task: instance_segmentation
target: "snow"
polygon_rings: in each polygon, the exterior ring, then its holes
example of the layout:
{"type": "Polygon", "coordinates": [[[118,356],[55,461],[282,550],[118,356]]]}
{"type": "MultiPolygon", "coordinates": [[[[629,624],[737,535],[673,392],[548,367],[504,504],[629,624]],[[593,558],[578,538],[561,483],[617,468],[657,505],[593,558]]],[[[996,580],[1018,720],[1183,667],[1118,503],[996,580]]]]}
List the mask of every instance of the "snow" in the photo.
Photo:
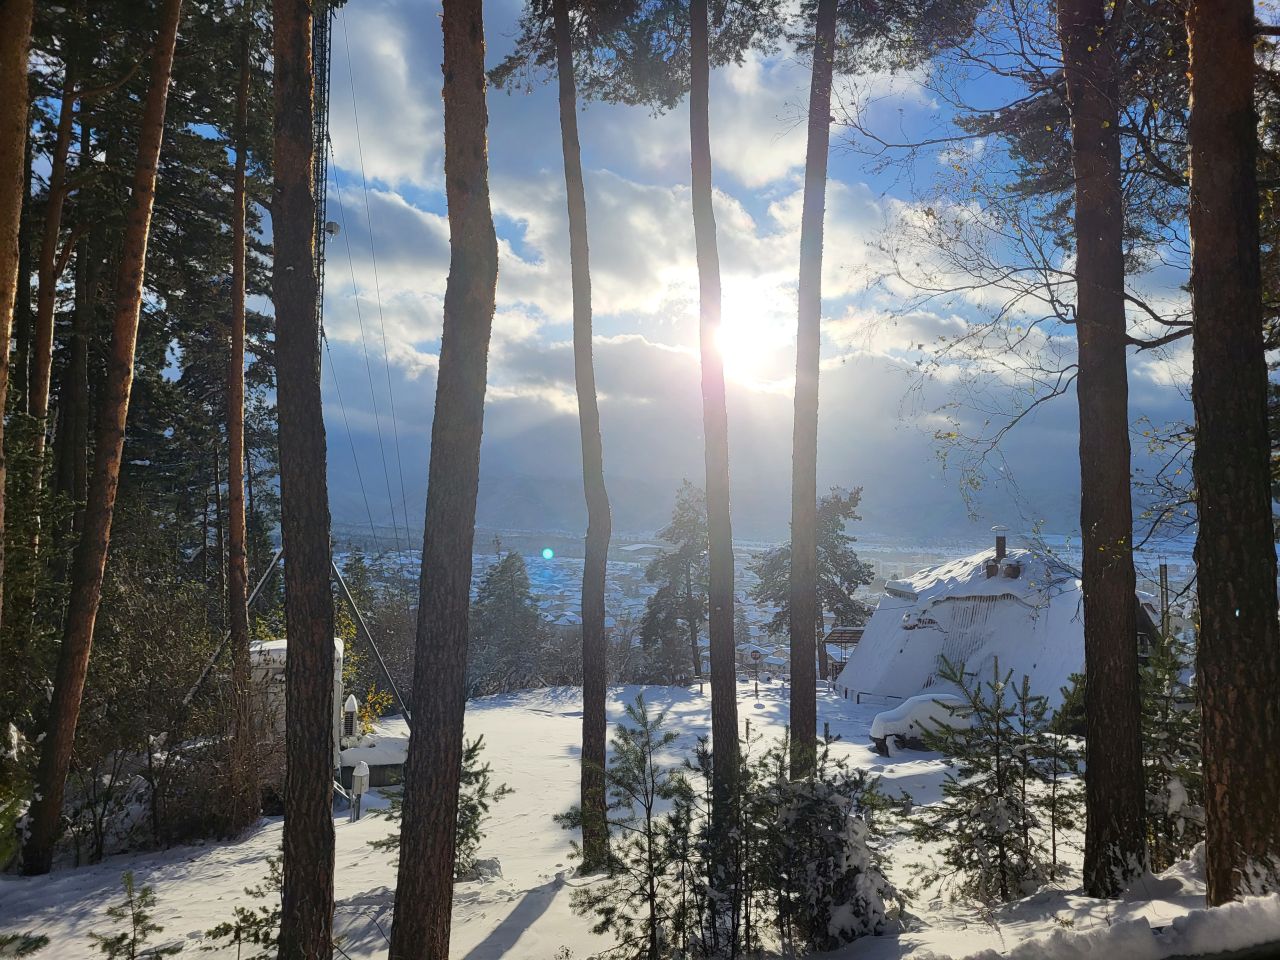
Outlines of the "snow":
{"type": "Polygon", "coordinates": [[[1012,671],[1015,680],[1028,675],[1033,690],[1057,707],[1071,674],[1083,670],[1083,628],[1079,574],[1048,554],[1013,548],[1001,563],[1001,573],[988,578],[987,563],[994,560],[994,551],[988,550],[925,569],[907,579],[889,581],[859,644],[853,649],[837,683],[841,693],[856,703],[865,699],[883,704],[924,694],[955,691],[937,676],[942,657],[982,679],[990,678],[994,660],[998,658],[1001,672],[1012,671]],[[1011,562],[1019,567],[1018,577],[1005,576],[1004,567],[1011,562]]]}
{"type": "Polygon", "coordinates": [[[970,724],[969,719],[956,716],[951,708],[963,706],[967,701],[954,694],[938,693],[909,698],[893,709],[876,714],[872,721],[870,735],[873,740],[881,741],[892,735],[908,740],[919,740],[923,732],[933,730],[942,725],[956,727],[970,724]]]}
{"type": "Polygon", "coordinates": [[[393,716],[375,723],[371,732],[362,736],[351,746],[341,750],[341,764],[344,768],[351,767],[362,761],[370,766],[403,765],[407,756],[409,727],[401,716],[393,716]]]}
{"type": "MultiPolygon", "coordinates": [[[[501,860],[502,876],[456,884],[451,955],[456,960],[491,960],[502,957],[550,960],[562,946],[583,960],[609,946],[569,907],[573,887],[589,881],[577,878],[569,855],[572,836],[550,819],[577,801],[582,708],[578,690],[558,687],[480,699],[467,704],[467,735],[485,737],[484,759],[492,765],[495,783],[506,782],[516,791],[495,806],[478,855],[501,860]]],[[[987,951],[1011,951],[1028,944],[1018,956],[1146,958],[1280,938],[1280,902],[1273,898],[1205,912],[1202,873],[1196,863],[1182,863],[1161,875],[1142,878],[1127,898],[1106,903],[1069,893],[1079,878],[993,911],[946,899],[915,882],[911,864],[931,859],[935,851],[903,837],[891,845],[890,882],[913,890],[906,927],[895,936],[867,938],[827,955],[834,960],[888,960],[963,957],[987,951]]],[[[99,956],[87,933],[114,929],[105,911],[120,899],[120,873],[133,869],[138,883],[155,887],[155,919],[165,930],[154,942],[181,942],[195,956],[205,931],[230,917],[233,904],[251,905],[242,890],[261,881],[281,842],[281,820],[269,818],[237,842],[201,844],[111,858],[94,866],[58,869],[45,877],[0,876],[0,932],[27,931],[49,935],[52,944],[40,956],[82,960],[99,956]]],[[[369,814],[354,824],[336,810],[336,925],[345,952],[354,960],[385,957],[394,898],[392,855],[368,846],[392,830],[387,820],[369,814]]],[[[819,722],[841,737],[832,752],[880,777],[886,794],[909,793],[917,805],[937,801],[948,764],[936,754],[918,751],[884,759],[872,751],[868,734],[878,707],[846,700],[819,687],[819,722]]],[[[710,728],[710,699],[693,688],[622,687],[609,690],[609,720],[620,721],[624,705],[642,691],[653,706],[668,711],[668,727],[681,735],[665,760],[676,764],[710,728]]],[[[758,709],[750,682],[738,685],[740,721],[768,738],[781,734],[788,721],[786,686],[761,684],[758,709]]],[[[404,731],[393,719],[375,729],[369,749],[391,749],[404,731]]],[[[365,810],[386,806],[386,797],[374,790],[365,797],[365,810]]],[[[214,960],[234,957],[233,949],[205,953],[214,960]]]]}

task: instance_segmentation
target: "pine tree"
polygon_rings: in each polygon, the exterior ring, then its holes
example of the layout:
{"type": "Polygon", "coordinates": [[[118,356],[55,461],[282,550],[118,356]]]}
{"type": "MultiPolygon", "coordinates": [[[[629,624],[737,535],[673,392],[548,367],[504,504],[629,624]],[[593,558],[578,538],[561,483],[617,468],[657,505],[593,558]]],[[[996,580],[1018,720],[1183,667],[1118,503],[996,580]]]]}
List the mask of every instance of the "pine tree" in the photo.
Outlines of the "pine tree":
{"type": "Polygon", "coordinates": [[[1193,656],[1188,644],[1176,636],[1159,635],[1142,670],[1143,712],[1142,718],[1143,760],[1146,787],[1148,846],[1153,871],[1160,871],[1189,856],[1192,849],[1204,837],[1205,795],[1202,763],[1200,707],[1189,679],[1193,670],[1193,656]]]}
{"type": "Polygon", "coordinates": [[[491,566],[481,580],[471,612],[471,635],[469,643],[468,689],[472,696],[500,692],[537,685],[541,678],[542,656],[547,637],[546,624],[532,597],[526,564],[522,556],[513,551],[491,566]]]}
{"type": "Polygon", "coordinates": [[[245,451],[244,423],[247,239],[245,207],[247,202],[247,135],[251,74],[249,29],[251,10],[248,0],[242,0],[242,33],[236,103],[235,135],[234,196],[232,205],[231,324],[227,362],[226,402],[228,517],[227,593],[228,628],[232,665],[232,686],[234,717],[230,770],[231,774],[232,822],[238,828],[250,825],[259,815],[252,708],[250,692],[247,535],[243,474],[245,451]]]}
{"type": "Polygon", "coordinates": [[[1262,284],[1259,249],[1253,1],[1210,2],[1193,0],[1187,5],[1191,105],[1189,122],[1191,277],[1195,364],[1191,389],[1196,413],[1195,475],[1198,519],[1196,558],[1201,621],[1197,672],[1203,711],[1203,746],[1206,782],[1206,874],[1208,903],[1217,905],[1242,895],[1280,889],[1280,805],[1257,801],[1280,795],[1280,752],[1258,748],[1280,739],[1280,620],[1277,616],[1276,561],[1269,482],[1266,361],[1262,333],[1262,284]]]}
{"type": "Polygon", "coordinates": [[[274,103],[274,179],[271,211],[274,248],[272,287],[276,318],[276,354],[280,452],[281,536],[286,558],[284,566],[286,634],[288,638],[285,706],[286,760],[280,960],[301,960],[328,955],[333,949],[334,830],[332,808],[334,649],[334,608],[331,587],[330,521],[326,471],[327,455],[320,382],[320,341],[314,238],[315,185],[311,182],[316,150],[325,146],[313,142],[314,66],[311,57],[313,25],[311,8],[288,0],[276,0],[273,7],[274,103]]]}
{"type": "Polygon", "coordinates": [[[684,622],[689,650],[689,664],[695,677],[702,677],[702,656],[698,641],[702,625],[707,618],[708,540],[705,494],[698,488],[685,479],[678,490],[670,521],[656,536],[670,546],[653,559],[646,569],[646,580],[658,584],[658,589],[646,602],[646,619],[650,618],[651,608],[653,624],[674,616],[684,622]]]}
{"type": "Polygon", "coordinates": [[[925,882],[945,881],[960,893],[987,904],[1007,902],[1032,892],[1051,873],[1044,852],[1041,823],[1029,789],[1034,775],[1038,731],[1043,730],[1044,702],[1032,697],[1025,681],[1019,689],[1011,686],[1012,671],[1001,673],[998,662],[993,663],[990,680],[969,680],[963,669],[943,659],[937,675],[961,692],[962,704],[946,704],[952,722],[942,723],[924,735],[926,745],[955,759],[955,769],[947,773],[940,802],[922,807],[912,821],[912,835],[919,841],[943,843],[942,858],[947,869],[922,869],[925,882]]]}
{"type": "Polygon", "coordinates": [[[10,342],[18,286],[20,225],[27,188],[28,87],[27,66],[33,7],[32,0],[7,0],[0,9],[0,85],[0,169],[0,615],[3,611],[6,465],[4,453],[4,413],[7,409],[10,375],[9,370],[10,342]]]}
{"type": "Polygon", "coordinates": [[[1119,75],[1116,19],[1123,16],[1122,7],[1099,0],[1063,0],[1058,9],[1071,132],[1071,154],[1075,175],[1077,394],[1080,412],[1081,514],[1088,750],[1085,888],[1092,896],[1113,897],[1145,867],[1137,653],[1126,350],[1127,346],[1119,75]]]}
{"type": "Polygon", "coordinates": [[[397,960],[448,960],[458,778],[462,758],[470,584],[488,350],[495,304],[498,259],[497,244],[489,198],[482,0],[445,0],[443,11],[445,180],[451,236],[451,256],[432,431],[413,693],[417,734],[410,739],[404,796],[404,813],[391,954],[397,960]]]}
{"type": "MultiPolygon", "coordinates": [[[[455,845],[454,880],[465,880],[475,868],[476,856],[484,836],[484,828],[492,804],[499,802],[514,791],[504,783],[495,785],[492,779],[492,769],[490,763],[481,761],[481,753],[484,748],[483,737],[477,737],[464,743],[460,776],[455,845]]],[[[398,823],[402,818],[404,800],[400,794],[391,794],[385,819],[398,823]]],[[[400,836],[397,831],[384,839],[370,842],[373,848],[398,852],[400,847],[400,836]]]]}
{"type": "Polygon", "coordinates": [[[767,825],[769,878],[775,886],[778,907],[775,923],[785,943],[798,944],[808,951],[829,951],[865,936],[880,935],[891,927],[894,902],[900,897],[883,873],[884,864],[871,845],[873,815],[886,805],[875,780],[865,771],[854,769],[832,756],[830,740],[819,744],[812,773],[802,777],[792,770],[790,780],[778,778],[769,797],[774,807],[767,825]]]}
{"type": "MultiPolygon", "coordinates": [[[[847,490],[833,487],[818,503],[816,516],[817,532],[817,608],[814,622],[820,629],[825,613],[832,613],[839,625],[858,625],[864,623],[870,614],[867,603],[857,596],[857,591],[872,581],[873,572],[869,564],[859,558],[853,547],[857,539],[846,531],[847,524],[861,519],[857,512],[862,488],[847,490]]],[[[751,592],[757,603],[777,608],[767,627],[771,633],[786,631],[790,622],[791,562],[791,543],[784,543],[765,552],[751,564],[751,570],[759,579],[751,592]]]]}
{"type": "MultiPolygon", "coordinates": [[[[603,449],[592,349],[592,317],[587,210],[577,119],[578,100],[575,61],[582,46],[592,47],[599,17],[617,16],[610,6],[574,3],[569,0],[528,3],[521,21],[522,31],[516,52],[493,73],[496,84],[512,76],[517,64],[552,61],[557,82],[563,159],[569,221],[575,379],[582,453],[584,491],[588,516],[581,598],[583,717],[581,788],[584,869],[602,867],[607,856],[606,800],[603,780],[606,728],[606,685],[605,590],[608,548],[611,532],[611,509],[604,476],[603,449]]],[[[584,53],[591,60],[594,49],[584,53]]]]}
{"type": "Polygon", "coordinates": [[[605,774],[610,828],[617,834],[611,853],[609,875],[600,881],[577,889],[571,901],[576,912],[597,917],[592,931],[613,936],[618,942],[600,956],[657,960],[672,953],[676,940],[676,917],[671,906],[679,878],[672,872],[683,849],[672,840],[686,836],[687,820],[672,822],[664,817],[660,808],[674,801],[689,801],[690,785],[678,767],[663,767],[658,755],[676,741],[678,733],[664,729],[665,713],[653,713],[641,695],[626,707],[626,721],[615,729],[609,764],[605,774]]]}
{"type": "Polygon", "coordinates": [[[153,947],[146,946],[152,935],[163,932],[163,928],[154,922],[151,915],[156,903],[153,887],[146,885],[137,888],[132,871],[125,871],[122,877],[124,901],[108,908],[107,915],[113,920],[127,924],[126,929],[113,935],[105,935],[94,932],[89,935],[104,956],[110,960],[158,960],[162,957],[176,955],[183,949],[181,944],[153,947]]]}
{"type": "Polygon", "coordinates": [[[99,418],[94,470],[85,513],[84,532],[76,550],[70,596],[51,709],[51,728],[42,746],[37,795],[23,857],[26,873],[45,873],[50,869],[66,778],[100,599],[122,457],[146,264],[148,241],[177,33],[181,12],[181,0],[164,0],[151,61],[151,78],[143,113],[127,225],[119,268],[109,372],[99,418]]]}

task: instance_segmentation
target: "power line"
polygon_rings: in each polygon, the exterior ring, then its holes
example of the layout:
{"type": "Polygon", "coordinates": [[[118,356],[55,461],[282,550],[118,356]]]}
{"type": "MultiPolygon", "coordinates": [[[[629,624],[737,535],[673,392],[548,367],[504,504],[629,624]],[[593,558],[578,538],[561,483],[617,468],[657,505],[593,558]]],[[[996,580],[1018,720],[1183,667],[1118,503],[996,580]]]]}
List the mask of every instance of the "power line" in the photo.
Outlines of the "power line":
{"type": "Polygon", "coordinates": [[[338,208],[340,230],[346,250],[353,291],[353,295],[360,333],[371,402],[375,421],[375,429],[378,441],[392,523],[393,537],[397,551],[401,546],[397,522],[381,424],[381,416],[375,390],[365,328],[349,235],[346,225],[341,186],[337,176],[335,163],[334,184],[338,208]]]}
{"type": "Polygon", "coordinates": [[[358,106],[354,83],[354,74],[349,46],[349,36],[344,15],[343,24],[344,48],[348,65],[348,77],[352,100],[353,115],[364,202],[366,209],[366,224],[369,237],[372,267],[374,276],[376,301],[380,326],[393,435],[405,527],[406,541],[410,540],[409,516],[394,397],[390,368],[388,344],[380,292],[380,286],[367,184],[358,116],[358,106]]]}

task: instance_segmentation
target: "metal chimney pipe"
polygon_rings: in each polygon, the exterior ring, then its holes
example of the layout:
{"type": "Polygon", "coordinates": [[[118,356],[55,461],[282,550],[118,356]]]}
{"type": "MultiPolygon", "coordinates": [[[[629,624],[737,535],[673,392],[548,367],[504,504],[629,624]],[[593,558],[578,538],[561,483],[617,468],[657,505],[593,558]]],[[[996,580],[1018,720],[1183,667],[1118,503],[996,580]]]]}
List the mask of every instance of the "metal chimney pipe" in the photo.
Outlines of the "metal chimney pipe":
{"type": "Polygon", "coordinates": [[[1007,543],[1005,534],[998,534],[995,539],[995,558],[998,563],[1005,558],[1007,551],[1007,543]]]}

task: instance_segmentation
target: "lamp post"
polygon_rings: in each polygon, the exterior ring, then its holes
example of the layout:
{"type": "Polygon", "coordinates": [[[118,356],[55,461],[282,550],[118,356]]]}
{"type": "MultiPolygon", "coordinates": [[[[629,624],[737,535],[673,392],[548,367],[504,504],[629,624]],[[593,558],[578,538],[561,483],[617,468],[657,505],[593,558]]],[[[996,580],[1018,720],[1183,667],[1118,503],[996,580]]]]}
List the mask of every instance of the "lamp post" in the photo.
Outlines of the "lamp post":
{"type": "Polygon", "coordinates": [[[751,656],[753,661],[755,688],[755,699],[759,702],[759,689],[758,685],[759,677],[759,667],[761,659],[761,654],[759,650],[751,650],[751,656]]]}

